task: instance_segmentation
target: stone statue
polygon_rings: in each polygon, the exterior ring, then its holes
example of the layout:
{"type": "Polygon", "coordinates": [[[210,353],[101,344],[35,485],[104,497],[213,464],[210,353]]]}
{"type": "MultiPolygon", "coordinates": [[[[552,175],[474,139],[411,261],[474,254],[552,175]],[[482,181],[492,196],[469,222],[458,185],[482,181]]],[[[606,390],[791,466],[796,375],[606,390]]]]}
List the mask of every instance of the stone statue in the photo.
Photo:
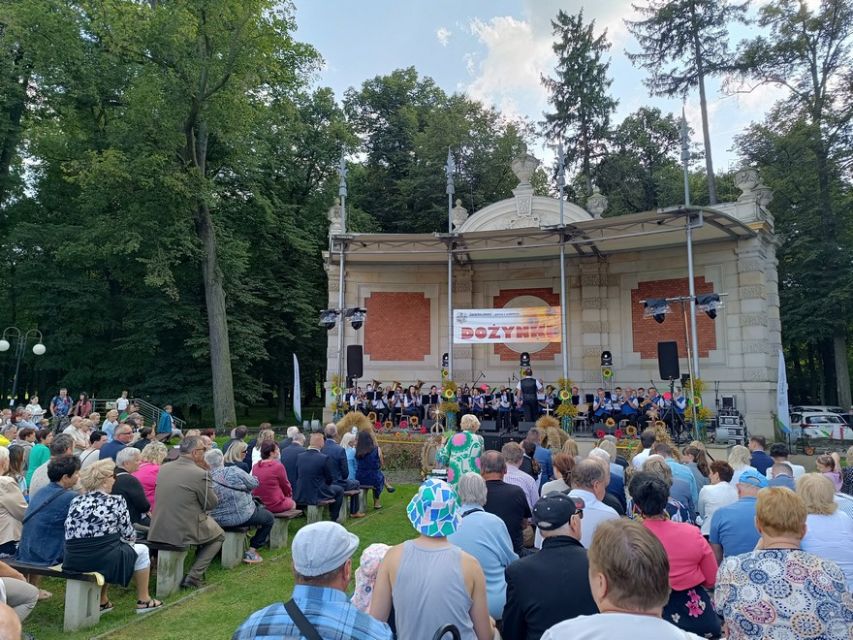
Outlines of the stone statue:
{"type": "Polygon", "coordinates": [[[327,218],[330,222],[329,231],[329,236],[343,233],[343,227],[340,206],[339,204],[335,204],[327,211],[327,218]]]}
{"type": "Polygon", "coordinates": [[[455,206],[451,212],[451,220],[454,228],[459,229],[469,217],[468,211],[463,207],[461,199],[457,199],[455,202],[455,206]]]}

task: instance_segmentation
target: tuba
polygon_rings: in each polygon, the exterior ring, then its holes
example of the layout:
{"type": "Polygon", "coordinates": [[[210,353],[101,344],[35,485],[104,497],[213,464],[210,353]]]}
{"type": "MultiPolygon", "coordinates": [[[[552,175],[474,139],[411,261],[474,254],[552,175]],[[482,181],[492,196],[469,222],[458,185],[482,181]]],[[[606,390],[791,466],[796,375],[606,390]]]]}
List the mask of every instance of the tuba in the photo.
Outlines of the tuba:
{"type": "Polygon", "coordinates": [[[417,391],[420,392],[420,390],[423,386],[425,384],[423,380],[418,379],[415,384],[414,386],[417,391]]]}

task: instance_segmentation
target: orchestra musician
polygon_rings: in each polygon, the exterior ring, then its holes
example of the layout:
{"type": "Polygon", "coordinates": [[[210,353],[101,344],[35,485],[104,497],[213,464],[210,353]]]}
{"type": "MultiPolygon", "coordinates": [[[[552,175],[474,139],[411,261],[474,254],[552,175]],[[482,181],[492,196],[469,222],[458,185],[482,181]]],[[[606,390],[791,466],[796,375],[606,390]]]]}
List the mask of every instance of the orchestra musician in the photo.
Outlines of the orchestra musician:
{"type": "Polygon", "coordinates": [[[514,401],[514,398],[508,387],[504,387],[499,394],[498,411],[498,425],[501,430],[509,430],[512,425],[512,413],[514,401]]]}
{"type": "Polygon", "coordinates": [[[545,387],[542,403],[540,405],[546,415],[550,415],[554,413],[556,403],[557,403],[555,388],[550,384],[545,387]]]}
{"type": "Polygon", "coordinates": [[[612,416],[613,412],[613,405],[610,397],[607,396],[603,388],[598,388],[593,403],[592,413],[596,420],[603,421],[612,416]]]}
{"type": "Polygon", "coordinates": [[[524,377],[518,382],[516,387],[517,401],[518,406],[523,410],[525,421],[535,421],[538,417],[539,413],[538,394],[543,388],[542,383],[534,378],[530,367],[524,370],[524,377]]]}
{"type": "Polygon", "coordinates": [[[623,418],[628,420],[629,423],[636,426],[639,413],[639,402],[635,391],[631,387],[627,387],[625,392],[620,410],[623,418]]]}
{"type": "Polygon", "coordinates": [[[386,401],[386,397],[382,389],[381,385],[377,385],[375,392],[375,398],[373,402],[373,410],[376,414],[380,424],[383,424],[388,415],[388,410],[386,401]]]}
{"type": "Polygon", "coordinates": [[[478,388],[474,387],[472,391],[471,404],[471,411],[481,422],[484,417],[486,405],[485,401],[485,397],[478,388]]]}

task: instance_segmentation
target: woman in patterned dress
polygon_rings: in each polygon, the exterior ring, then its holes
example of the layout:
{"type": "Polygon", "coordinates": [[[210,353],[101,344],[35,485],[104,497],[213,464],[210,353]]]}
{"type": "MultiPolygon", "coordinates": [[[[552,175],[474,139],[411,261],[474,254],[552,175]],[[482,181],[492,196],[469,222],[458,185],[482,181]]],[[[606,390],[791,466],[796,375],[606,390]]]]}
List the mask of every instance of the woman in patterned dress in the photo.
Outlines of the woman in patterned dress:
{"type": "Polygon", "coordinates": [[[466,414],[461,418],[460,425],[462,431],[449,436],[437,459],[447,467],[447,482],[455,487],[462,475],[467,472],[480,473],[480,458],[484,445],[482,436],[475,434],[481,424],[474,414],[466,414]]]}
{"type": "Polygon", "coordinates": [[[801,542],[806,530],[807,508],[802,498],[787,488],[769,487],[759,492],[756,503],[756,525],[761,537],[755,550],[749,553],[727,557],[720,566],[714,598],[717,610],[724,618],[727,638],[731,640],[746,640],[770,638],[820,638],[824,640],[849,640],[853,621],[853,598],[847,590],[843,572],[836,563],[801,550],[801,542]]]}
{"type": "Polygon", "coordinates": [[[112,610],[113,606],[108,597],[108,584],[119,584],[126,587],[135,576],[137,595],[136,613],[146,613],[162,607],[162,602],[151,598],[148,588],[150,565],[148,549],[145,545],[135,544],[135,530],[131,522],[125,499],[121,496],[110,494],[115,481],[115,464],[111,458],[93,463],[81,472],[79,481],[84,493],[74,498],[71,502],[65,522],[65,549],[62,568],[71,572],[98,572],[104,576],[104,584],[101,590],[100,604],[101,614],[112,610]]]}

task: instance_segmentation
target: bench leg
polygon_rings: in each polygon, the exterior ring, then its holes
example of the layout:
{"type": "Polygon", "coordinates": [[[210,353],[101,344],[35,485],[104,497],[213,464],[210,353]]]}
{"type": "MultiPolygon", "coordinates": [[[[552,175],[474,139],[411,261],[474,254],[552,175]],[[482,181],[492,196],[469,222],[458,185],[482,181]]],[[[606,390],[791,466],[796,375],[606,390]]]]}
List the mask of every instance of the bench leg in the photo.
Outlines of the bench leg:
{"type": "Polygon", "coordinates": [[[232,532],[226,531],[224,541],[221,550],[221,564],[223,568],[230,569],[239,565],[242,561],[245,548],[245,533],[239,532],[232,532]]]}
{"type": "Polygon", "coordinates": [[[289,518],[276,518],[270,534],[270,549],[278,549],[286,546],[288,541],[289,529],[289,518]]]}
{"type": "Polygon", "coordinates": [[[349,516],[349,510],[350,496],[344,495],[343,498],[342,504],[337,521],[340,525],[345,525],[346,522],[349,516]]]}
{"type": "Polygon", "coordinates": [[[158,599],[164,599],[179,590],[181,581],[184,574],[184,565],[187,554],[187,551],[173,551],[159,550],[157,560],[157,570],[156,589],[155,594],[158,599]]]}
{"type": "Polygon", "coordinates": [[[366,514],[369,496],[370,489],[362,489],[360,496],[360,504],[359,502],[360,513],[364,513],[366,514]]]}
{"type": "Polygon", "coordinates": [[[307,505],[307,512],[306,516],[307,524],[312,524],[321,521],[323,517],[323,507],[316,505],[307,505]]]}
{"type": "Polygon", "coordinates": [[[70,632],[94,626],[100,621],[100,587],[94,582],[87,582],[69,579],[66,583],[66,591],[64,615],[64,632],[70,632]]]}

